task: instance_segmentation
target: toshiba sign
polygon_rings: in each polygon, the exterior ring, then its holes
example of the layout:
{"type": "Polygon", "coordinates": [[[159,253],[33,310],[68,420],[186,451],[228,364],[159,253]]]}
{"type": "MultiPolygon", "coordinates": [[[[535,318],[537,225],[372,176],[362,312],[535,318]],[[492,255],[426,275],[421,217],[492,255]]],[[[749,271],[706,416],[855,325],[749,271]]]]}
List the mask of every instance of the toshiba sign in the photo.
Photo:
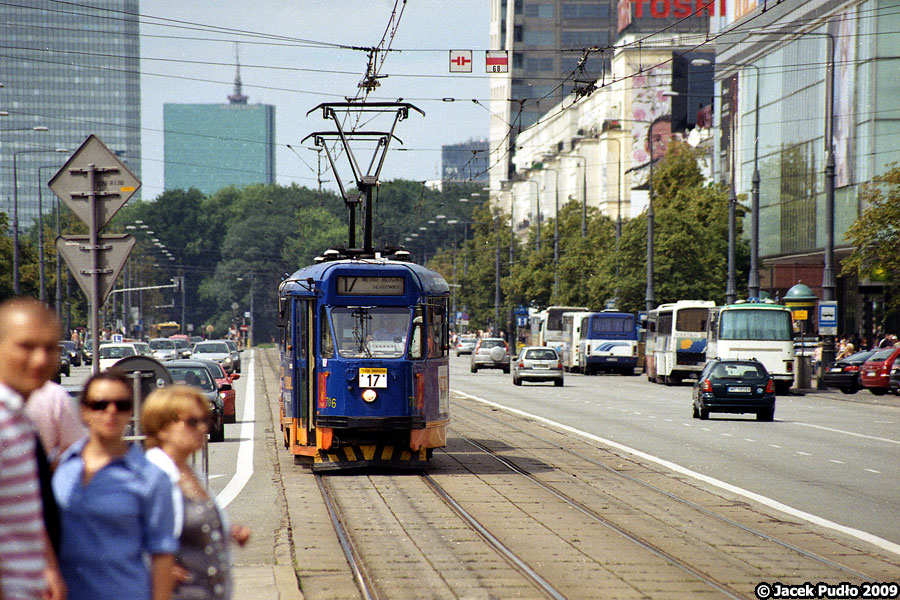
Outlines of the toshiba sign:
{"type": "Polygon", "coordinates": [[[706,17],[726,14],[727,0],[619,0],[618,7],[618,30],[621,31],[638,19],[650,18],[657,19],[682,19],[693,16],[706,17]]]}

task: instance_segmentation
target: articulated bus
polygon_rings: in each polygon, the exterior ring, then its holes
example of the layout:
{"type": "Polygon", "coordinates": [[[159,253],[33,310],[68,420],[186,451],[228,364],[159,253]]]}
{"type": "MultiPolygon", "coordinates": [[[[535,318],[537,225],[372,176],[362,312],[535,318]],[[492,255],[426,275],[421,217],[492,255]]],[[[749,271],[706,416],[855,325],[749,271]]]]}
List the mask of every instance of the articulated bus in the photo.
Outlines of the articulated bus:
{"type": "Polygon", "coordinates": [[[794,355],[791,312],[787,307],[771,303],[743,302],[710,309],[708,339],[706,354],[707,359],[755,359],[762,363],[774,380],[777,394],[786,394],[793,381],[793,365],[794,355]]]}
{"type": "Polygon", "coordinates": [[[539,332],[538,345],[556,348],[561,357],[565,353],[569,343],[566,339],[566,333],[563,321],[563,314],[567,312],[587,312],[591,309],[584,307],[551,306],[538,313],[539,325],[539,332]]]}
{"type": "Polygon", "coordinates": [[[706,362],[707,330],[710,309],[715,307],[714,301],[703,301],[683,300],[674,303],[664,304],[647,313],[647,324],[645,354],[645,368],[648,380],[658,383],[678,384],[685,378],[698,376],[706,362]]]}

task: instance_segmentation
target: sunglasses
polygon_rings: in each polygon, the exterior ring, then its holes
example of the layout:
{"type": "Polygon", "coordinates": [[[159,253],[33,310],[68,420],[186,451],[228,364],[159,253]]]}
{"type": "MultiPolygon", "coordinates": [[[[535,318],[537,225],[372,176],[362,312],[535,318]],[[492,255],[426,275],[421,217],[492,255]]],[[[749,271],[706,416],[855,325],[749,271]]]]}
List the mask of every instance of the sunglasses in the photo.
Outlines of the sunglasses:
{"type": "Polygon", "coordinates": [[[207,420],[201,417],[189,417],[179,419],[179,421],[185,423],[188,427],[196,429],[201,425],[208,425],[207,420]]]}
{"type": "Polygon", "coordinates": [[[128,412],[133,410],[133,401],[129,399],[122,399],[112,400],[102,399],[100,400],[88,400],[84,403],[87,408],[94,411],[106,411],[110,404],[114,404],[117,412],[128,412]]]}

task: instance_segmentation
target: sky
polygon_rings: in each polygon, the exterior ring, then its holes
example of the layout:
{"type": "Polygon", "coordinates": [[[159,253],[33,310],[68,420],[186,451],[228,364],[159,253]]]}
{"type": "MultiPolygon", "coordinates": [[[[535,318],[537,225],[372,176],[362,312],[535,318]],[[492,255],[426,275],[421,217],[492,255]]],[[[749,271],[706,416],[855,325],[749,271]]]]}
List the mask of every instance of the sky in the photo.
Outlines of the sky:
{"type": "MultiPolygon", "coordinates": [[[[322,102],[341,102],[356,95],[368,61],[365,51],[336,48],[331,44],[372,47],[380,44],[395,6],[403,10],[390,48],[379,73],[388,75],[368,98],[373,101],[394,101],[401,98],[426,112],[425,118],[415,113],[398,125],[395,134],[404,142],[391,147],[380,180],[398,179],[426,180],[439,178],[441,145],[489,137],[489,76],[484,73],[483,50],[489,49],[490,2],[486,0],[406,0],[332,0],[218,0],[214,3],[191,0],[145,0],[141,2],[142,183],[143,198],[156,198],[164,189],[163,104],[168,103],[227,103],[235,83],[235,40],[239,45],[243,91],[250,103],[275,105],[276,183],[316,186],[317,155],[310,140],[301,145],[301,140],[312,131],[333,130],[333,123],[323,119],[321,111],[305,114],[322,102]],[[472,74],[449,74],[450,49],[473,49],[474,65],[472,74]],[[234,29],[211,32],[210,27],[234,29]],[[286,146],[293,145],[299,157],[286,146]]],[[[371,145],[357,149],[357,161],[367,164],[372,155],[371,145]]],[[[353,180],[345,158],[338,167],[343,181],[353,180]]],[[[367,124],[368,129],[385,129],[391,124],[379,119],[367,124]]],[[[335,189],[333,176],[327,172],[328,188],[335,189]]]]}

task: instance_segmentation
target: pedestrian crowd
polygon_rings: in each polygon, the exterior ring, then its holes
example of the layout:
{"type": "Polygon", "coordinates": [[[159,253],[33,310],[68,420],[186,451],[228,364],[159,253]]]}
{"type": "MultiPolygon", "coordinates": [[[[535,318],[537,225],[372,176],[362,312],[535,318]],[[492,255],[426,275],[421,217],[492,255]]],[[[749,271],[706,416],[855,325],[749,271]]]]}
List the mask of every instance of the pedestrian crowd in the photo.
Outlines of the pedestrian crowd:
{"type": "Polygon", "coordinates": [[[135,410],[130,379],[114,369],[96,374],[84,384],[77,411],[65,389],[50,381],[58,368],[60,327],[52,310],[34,299],[16,298],[0,304],[0,600],[203,600],[232,598],[230,543],[245,544],[251,535],[247,527],[229,526],[225,515],[187,462],[205,443],[210,411],[206,398],[193,387],[176,385],[154,391],[144,400],[141,421],[147,436],[146,453],[140,444],[130,444],[122,438],[135,410]]]}

